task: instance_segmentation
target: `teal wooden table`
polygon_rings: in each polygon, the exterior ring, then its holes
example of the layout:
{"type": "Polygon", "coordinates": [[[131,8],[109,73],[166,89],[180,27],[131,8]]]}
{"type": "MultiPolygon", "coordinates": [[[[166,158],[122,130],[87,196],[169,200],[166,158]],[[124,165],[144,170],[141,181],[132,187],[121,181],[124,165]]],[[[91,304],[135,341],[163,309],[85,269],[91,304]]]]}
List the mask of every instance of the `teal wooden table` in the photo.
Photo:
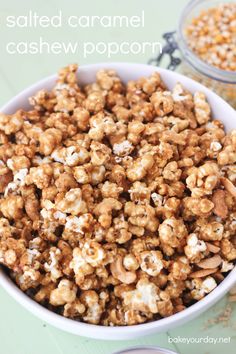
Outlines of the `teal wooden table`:
{"type": "MultiPolygon", "coordinates": [[[[153,53],[147,52],[137,55],[131,54],[127,55],[119,53],[109,59],[105,55],[97,54],[84,58],[83,53],[54,55],[45,53],[41,55],[11,55],[6,52],[6,44],[11,41],[33,41],[42,36],[49,41],[70,41],[71,39],[81,41],[129,41],[150,42],[161,41],[162,33],[175,29],[181,9],[186,5],[187,0],[128,0],[102,0],[98,1],[90,0],[50,0],[44,1],[20,0],[0,1],[0,106],[27,86],[46,76],[55,72],[61,67],[69,63],[76,62],[81,64],[106,61],[125,61],[146,63],[153,53]],[[14,29],[6,28],[5,23],[6,15],[23,15],[32,10],[42,15],[52,15],[60,9],[65,17],[73,14],[82,15],[129,15],[140,14],[143,9],[145,13],[145,27],[128,29],[116,28],[109,29],[101,28],[96,29],[90,28],[84,29],[58,28],[42,29],[38,28],[30,29],[14,29]]],[[[6,294],[4,290],[0,288],[0,354],[109,354],[127,346],[142,345],[157,345],[171,349],[182,354],[221,354],[225,352],[229,354],[236,354],[236,307],[234,303],[229,303],[227,296],[215,306],[201,316],[185,325],[165,333],[158,334],[132,341],[101,341],[84,338],[68,334],[56,329],[36,318],[24,309],[6,294]],[[229,338],[230,343],[196,343],[200,341],[215,341],[219,338],[229,338]]]]}

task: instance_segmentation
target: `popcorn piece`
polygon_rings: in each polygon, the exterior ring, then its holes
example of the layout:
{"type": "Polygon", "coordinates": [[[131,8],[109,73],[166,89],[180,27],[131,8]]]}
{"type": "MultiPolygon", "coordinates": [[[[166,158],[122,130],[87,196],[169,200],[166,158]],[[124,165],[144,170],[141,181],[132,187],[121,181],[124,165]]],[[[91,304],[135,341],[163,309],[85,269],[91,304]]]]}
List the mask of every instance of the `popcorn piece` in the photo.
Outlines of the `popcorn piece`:
{"type": "Polygon", "coordinates": [[[80,318],[83,313],[85,312],[86,308],[77,298],[75,301],[71,303],[67,303],[64,307],[63,316],[75,319],[80,318]]]}
{"type": "Polygon", "coordinates": [[[204,296],[212,291],[217,285],[216,281],[211,277],[210,276],[203,280],[197,279],[195,279],[193,280],[190,286],[193,287],[193,290],[191,290],[191,294],[194,300],[201,300],[204,296]]]}
{"type": "Polygon", "coordinates": [[[161,117],[168,114],[168,113],[172,112],[173,108],[173,99],[170,93],[171,92],[165,91],[163,92],[157,92],[153,93],[150,99],[152,104],[153,104],[156,114],[161,117]]]}
{"type": "Polygon", "coordinates": [[[70,146],[67,148],[59,148],[53,151],[51,155],[54,160],[68,166],[76,166],[88,162],[90,158],[88,151],[84,148],[82,147],[70,146]]]}
{"type": "Polygon", "coordinates": [[[156,193],[152,193],[151,195],[151,199],[152,199],[156,207],[157,206],[159,207],[162,206],[163,200],[163,198],[160,194],[156,193]]]}
{"type": "Polygon", "coordinates": [[[74,284],[74,283],[66,279],[62,279],[59,283],[57,288],[52,291],[50,295],[50,303],[54,306],[58,306],[63,305],[67,303],[72,303],[76,298],[77,287],[74,284]]]}
{"type": "Polygon", "coordinates": [[[199,198],[204,196],[205,195],[212,194],[213,189],[216,187],[219,177],[219,169],[217,165],[218,164],[208,162],[207,163],[201,166],[197,169],[189,170],[190,176],[186,179],[186,183],[188,187],[191,191],[192,193],[192,197],[199,198]]]}
{"type": "Polygon", "coordinates": [[[59,262],[59,261],[61,257],[61,252],[59,249],[55,248],[51,248],[49,252],[50,258],[50,264],[45,262],[44,267],[46,271],[51,273],[51,277],[52,281],[55,281],[62,276],[62,273],[60,269],[59,262]]]}
{"type": "Polygon", "coordinates": [[[154,232],[158,229],[159,224],[158,220],[155,215],[155,209],[153,208],[149,205],[137,205],[132,202],[127,202],[125,205],[125,214],[129,215],[128,221],[133,225],[144,228],[153,232],[154,232]]]}
{"type": "Polygon", "coordinates": [[[83,317],[86,322],[93,324],[98,324],[103,311],[102,307],[100,303],[99,298],[96,292],[92,290],[88,290],[83,292],[80,298],[81,302],[86,306],[87,310],[85,316],[83,317]]]}
{"type": "Polygon", "coordinates": [[[100,223],[104,228],[108,228],[109,227],[111,223],[112,213],[113,210],[119,210],[122,208],[122,204],[117,200],[113,198],[104,198],[102,202],[97,205],[94,210],[94,214],[99,216],[99,218],[98,220],[100,223]]]}
{"type": "Polygon", "coordinates": [[[22,197],[21,196],[17,196],[11,195],[5,198],[0,200],[0,209],[2,213],[6,218],[11,219],[19,219],[23,216],[23,212],[24,202],[22,197]]]}
{"type": "Polygon", "coordinates": [[[81,107],[78,107],[73,110],[73,117],[75,120],[79,129],[83,131],[87,131],[89,126],[89,122],[90,116],[89,111],[81,107]]]}
{"type": "Polygon", "coordinates": [[[169,162],[165,167],[163,171],[163,175],[164,179],[175,182],[179,180],[181,176],[182,172],[181,169],[178,169],[178,166],[176,161],[172,161],[174,162],[169,162]]]}
{"type": "Polygon", "coordinates": [[[24,170],[29,168],[30,166],[30,160],[25,156],[12,156],[12,158],[7,160],[7,164],[8,168],[15,172],[19,170],[24,169],[24,170]]]}
{"type": "Polygon", "coordinates": [[[56,202],[56,209],[65,213],[71,213],[72,215],[76,215],[86,213],[87,211],[86,203],[82,200],[82,196],[81,189],[79,188],[74,188],[76,189],[72,189],[59,199],[56,202]]]}
{"type": "Polygon", "coordinates": [[[71,262],[70,263],[70,268],[73,269],[73,270],[75,274],[75,279],[77,284],[80,285],[81,281],[83,281],[85,276],[92,274],[94,270],[92,266],[84,260],[81,250],[77,246],[73,251],[73,258],[71,262]]]}
{"type": "Polygon", "coordinates": [[[121,87],[121,81],[114,70],[99,70],[96,75],[96,78],[97,82],[102,89],[105,90],[111,90],[120,91],[121,87]]]}
{"type": "MultiPolygon", "coordinates": [[[[93,222],[93,218],[91,214],[84,214],[79,217],[74,216],[70,216],[66,217],[66,215],[62,213],[60,214],[63,214],[63,220],[65,217],[66,222],[65,226],[65,230],[68,230],[73,232],[76,233],[82,234],[82,235],[86,233],[86,231],[90,230],[92,222],[93,222]]],[[[61,213],[59,212],[58,212],[56,213],[61,213]]]]}
{"type": "Polygon", "coordinates": [[[205,252],[207,248],[205,242],[198,239],[197,234],[191,233],[187,238],[187,246],[185,246],[184,251],[188,259],[192,262],[197,262],[204,257],[204,252],[205,252]]]}
{"type": "Polygon", "coordinates": [[[186,227],[181,219],[177,219],[173,217],[170,218],[165,220],[159,227],[159,236],[162,244],[165,249],[165,252],[167,252],[167,254],[173,254],[173,249],[180,246],[183,239],[185,239],[187,235],[187,231],[186,227]]]}
{"type": "Polygon", "coordinates": [[[33,183],[38,187],[36,188],[42,189],[47,188],[50,184],[52,178],[53,170],[50,164],[43,164],[38,167],[32,167],[30,170],[29,175],[26,180],[27,185],[28,184],[33,183]]]}
{"type": "Polygon", "coordinates": [[[101,185],[101,191],[103,198],[107,198],[109,197],[113,198],[118,199],[119,195],[123,190],[123,188],[118,186],[117,184],[107,181],[105,183],[101,185]]]}
{"type": "Polygon", "coordinates": [[[234,245],[231,241],[227,239],[223,239],[221,242],[221,249],[222,253],[226,259],[226,260],[231,261],[236,259],[236,249],[234,245]]]}
{"type": "Polygon", "coordinates": [[[105,103],[105,99],[103,93],[98,91],[93,91],[95,92],[90,93],[87,98],[85,102],[85,107],[88,111],[92,113],[96,113],[100,111],[104,108],[105,103]]]}
{"type": "Polygon", "coordinates": [[[140,203],[145,203],[149,202],[150,198],[150,188],[147,188],[146,184],[138,181],[137,181],[135,182],[134,182],[131,188],[128,192],[130,193],[130,199],[134,202],[140,203]]]}
{"type": "Polygon", "coordinates": [[[54,128],[50,128],[45,131],[44,132],[39,138],[40,145],[39,150],[41,154],[46,156],[50,155],[57,145],[61,142],[62,138],[62,134],[60,130],[54,128]]]}
{"type": "Polygon", "coordinates": [[[113,151],[115,155],[122,156],[127,156],[132,152],[133,148],[132,142],[131,144],[129,141],[130,140],[125,140],[119,143],[115,143],[113,146],[113,151]]]}
{"type": "Polygon", "coordinates": [[[4,255],[4,260],[6,264],[6,265],[10,266],[14,265],[15,261],[16,263],[17,257],[16,252],[14,250],[10,249],[6,251],[4,255]]]}
{"type": "Polygon", "coordinates": [[[141,180],[146,174],[149,169],[151,169],[154,163],[154,160],[152,156],[148,154],[141,157],[134,161],[133,165],[128,168],[127,171],[127,175],[128,179],[132,182],[141,180]]]}
{"type": "Polygon", "coordinates": [[[232,263],[226,262],[228,261],[224,261],[222,262],[221,271],[222,273],[231,271],[234,267],[234,264],[232,263]]]}
{"type": "Polygon", "coordinates": [[[147,280],[139,280],[136,286],[136,289],[132,291],[128,291],[124,293],[123,298],[124,296],[124,304],[131,309],[139,311],[144,312],[158,313],[157,301],[159,300],[158,289],[155,285],[147,280]]]}
{"type": "Polygon", "coordinates": [[[145,129],[145,125],[141,122],[138,120],[134,120],[130,122],[129,121],[128,128],[128,142],[129,142],[135,145],[138,144],[141,139],[141,134],[145,129]]]}
{"type": "Polygon", "coordinates": [[[100,166],[103,165],[109,161],[111,153],[111,150],[105,145],[95,141],[93,142],[92,142],[90,146],[91,152],[91,163],[96,166],[100,166]]]}
{"type": "Polygon", "coordinates": [[[188,258],[181,256],[175,261],[171,264],[171,273],[174,279],[181,280],[186,280],[191,272],[191,267],[190,267],[188,258]]]}
{"type": "Polygon", "coordinates": [[[191,94],[190,94],[186,92],[181,84],[182,83],[178,83],[174,86],[172,95],[174,102],[179,102],[184,101],[190,99],[191,99],[191,94]]]}
{"type": "Polygon", "coordinates": [[[186,197],[183,202],[187,214],[190,213],[191,215],[195,215],[201,217],[208,217],[213,209],[214,208],[214,204],[209,200],[205,198],[200,199],[198,198],[186,197]]]}
{"type": "MultiPolygon", "coordinates": [[[[5,166],[3,162],[2,163],[0,162],[0,193],[3,193],[6,189],[7,186],[10,185],[13,178],[13,175],[11,171],[7,168],[5,166]],[[3,168],[1,168],[2,165],[3,168]]],[[[6,192],[6,196],[8,193],[8,188],[6,192]]]]}
{"type": "Polygon", "coordinates": [[[102,182],[103,182],[105,175],[106,170],[104,166],[94,166],[90,164],[87,164],[87,165],[75,167],[74,172],[74,176],[77,182],[81,184],[86,184],[91,183],[92,185],[96,185],[102,182]]]}
{"type": "Polygon", "coordinates": [[[0,116],[0,130],[4,131],[6,135],[10,135],[10,134],[18,132],[21,128],[23,124],[23,118],[20,111],[17,112],[12,116],[1,113],[0,116]]]}
{"type": "Polygon", "coordinates": [[[112,117],[110,116],[105,116],[103,113],[99,112],[99,113],[90,118],[89,125],[90,125],[90,129],[88,133],[89,137],[94,140],[98,141],[102,140],[104,136],[109,136],[117,132],[117,127],[112,117]]]}
{"type": "Polygon", "coordinates": [[[146,78],[142,81],[142,90],[146,93],[150,95],[157,90],[158,87],[164,86],[164,84],[161,79],[160,74],[157,72],[153,72],[150,77],[146,78]]]}
{"type": "Polygon", "coordinates": [[[223,149],[222,149],[218,155],[217,162],[218,160],[219,165],[221,165],[234,164],[236,161],[236,151],[235,140],[236,132],[234,129],[229,135],[225,141],[223,149]]]}
{"type": "MultiPolygon", "coordinates": [[[[18,188],[25,185],[26,181],[26,177],[28,174],[28,169],[20,169],[14,176],[13,180],[14,181],[7,184],[4,192],[4,196],[6,196],[11,192],[15,192],[17,189],[18,188]]],[[[13,175],[11,174],[10,174],[9,177],[13,175]]],[[[4,181],[7,182],[7,180],[4,181]]]]}
{"type": "Polygon", "coordinates": [[[134,271],[138,269],[139,268],[139,264],[135,256],[131,254],[129,254],[125,256],[123,260],[123,264],[125,268],[126,269],[130,271],[134,271]]]}
{"type": "Polygon", "coordinates": [[[156,276],[159,274],[163,267],[162,256],[161,252],[157,251],[145,251],[140,254],[141,262],[141,266],[140,264],[141,269],[149,275],[152,276],[156,276]]]}
{"type": "Polygon", "coordinates": [[[125,220],[124,215],[125,214],[120,214],[119,216],[113,219],[113,226],[109,228],[107,232],[105,237],[107,241],[111,242],[115,242],[119,244],[121,244],[125,243],[131,239],[132,238],[132,234],[130,231],[129,223],[125,220]]]}
{"type": "Polygon", "coordinates": [[[210,116],[211,112],[210,107],[206,100],[205,94],[201,92],[197,92],[194,94],[195,112],[196,118],[199,124],[203,124],[207,123],[210,119],[210,116]]]}
{"type": "Polygon", "coordinates": [[[222,149],[222,145],[218,142],[217,141],[213,141],[212,143],[211,141],[210,148],[213,152],[217,152],[221,150],[222,149]]]}
{"type": "Polygon", "coordinates": [[[223,227],[222,223],[216,222],[209,222],[201,227],[200,232],[200,237],[205,241],[219,241],[223,238],[224,232],[224,225],[223,227]]]}
{"type": "MultiPolygon", "coordinates": [[[[60,174],[58,178],[56,179],[54,188],[56,189],[56,193],[55,194],[57,194],[57,191],[62,192],[64,192],[74,188],[78,187],[78,185],[72,173],[67,172],[63,172],[65,173],[60,174]]],[[[53,188],[52,187],[51,191],[49,186],[47,190],[50,196],[52,194],[49,192],[52,192],[53,198],[55,197],[53,188]]],[[[43,198],[46,199],[50,199],[50,197],[46,197],[48,198],[43,198]]],[[[45,188],[44,191],[46,190],[45,188]]]]}
{"type": "Polygon", "coordinates": [[[35,221],[39,219],[39,203],[38,199],[36,195],[34,186],[31,186],[27,187],[23,187],[22,190],[22,194],[24,198],[24,201],[25,205],[24,205],[26,213],[32,221],[35,221]]]}
{"type": "Polygon", "coordinates": [[[84,243],[82,250],[82,255],[86,262],[90,264],[94,267],[101,265],[105,257],[105,253],[102,247],[98,242],[92,241],[90,242],[88,241],[84,243]]]}

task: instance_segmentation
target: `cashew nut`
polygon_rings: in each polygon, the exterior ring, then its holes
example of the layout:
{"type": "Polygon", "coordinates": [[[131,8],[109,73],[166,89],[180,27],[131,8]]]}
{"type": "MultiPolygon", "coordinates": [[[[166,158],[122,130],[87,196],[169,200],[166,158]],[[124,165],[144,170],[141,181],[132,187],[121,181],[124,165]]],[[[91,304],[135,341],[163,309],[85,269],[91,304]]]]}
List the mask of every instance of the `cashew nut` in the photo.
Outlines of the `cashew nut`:
{"type": "Polygon", "coordinates": [[[123,260],[121,256],[118,256],[116,261],[115,262],[111,264],[111,272],[114,278],[118,279],[120,281],[125,284],[129,284],[133,283],[136,279],[136,273],[134,272],[128,271],[127,272],[123,266],[123,260]]]}
{"type": "Polygon", "coordinates": [[[213,211],[215,214],[223,219],[225,219],[228,215],[228,207],[225,201],[225,191],[220,189],[218,189],[213,193],[212,200],[213,204],[214,202],[214,207],[213,211]]]}
{"type": "Polygon", "coordinates": [[[236,187],[234,185],[229,179],[222,177],[221,180],[221,182],[225,188],[232,196],[236,198],[236,187]]]}

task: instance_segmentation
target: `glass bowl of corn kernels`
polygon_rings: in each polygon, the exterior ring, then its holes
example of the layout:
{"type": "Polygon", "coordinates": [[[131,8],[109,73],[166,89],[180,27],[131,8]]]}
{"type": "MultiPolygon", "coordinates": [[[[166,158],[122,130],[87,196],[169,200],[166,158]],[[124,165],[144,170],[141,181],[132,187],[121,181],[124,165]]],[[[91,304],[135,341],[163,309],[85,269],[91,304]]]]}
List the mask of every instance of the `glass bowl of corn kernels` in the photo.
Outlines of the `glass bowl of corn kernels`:
{"type": "Polygon", "coordinates": [[[179,23],[179,27],[177,31],[178,41],[178,45],[182,55],[182,61],[180,71],[184,74],[202,83],[213,90],[227,101],[234,107],[236,107],[236,2],[228,0],[192,0],[185,8],[182,13],[179,23]]]}

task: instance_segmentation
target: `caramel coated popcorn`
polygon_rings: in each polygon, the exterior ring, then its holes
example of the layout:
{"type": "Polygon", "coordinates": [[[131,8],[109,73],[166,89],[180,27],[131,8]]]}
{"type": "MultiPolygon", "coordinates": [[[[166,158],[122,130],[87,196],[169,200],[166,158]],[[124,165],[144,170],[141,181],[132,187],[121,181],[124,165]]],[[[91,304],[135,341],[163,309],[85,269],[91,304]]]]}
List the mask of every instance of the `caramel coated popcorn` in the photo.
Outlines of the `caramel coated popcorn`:
{"type": "Polygon", "coordinates": [[[158,73],[124,85],[113,70],[99,70],[95,83],[80,88],[76,77],[77,65],[70,65],[60,71],[56,86],[49,92],[42,90],[30,99],[32,111],[19,110],[13,115],[0,114],[0,260],[22,291],[47,308],[66,317],[89,323],[108,326],[131,325],[157,320],[183,310],[212,291],[234,266],[236,258],[236,168],[236,130],[226,134],[222,123],[217,120],[211,121],[211,109],[204,94],[200,92],[190,93],[178,83],[170,92],[158,73]]]}

